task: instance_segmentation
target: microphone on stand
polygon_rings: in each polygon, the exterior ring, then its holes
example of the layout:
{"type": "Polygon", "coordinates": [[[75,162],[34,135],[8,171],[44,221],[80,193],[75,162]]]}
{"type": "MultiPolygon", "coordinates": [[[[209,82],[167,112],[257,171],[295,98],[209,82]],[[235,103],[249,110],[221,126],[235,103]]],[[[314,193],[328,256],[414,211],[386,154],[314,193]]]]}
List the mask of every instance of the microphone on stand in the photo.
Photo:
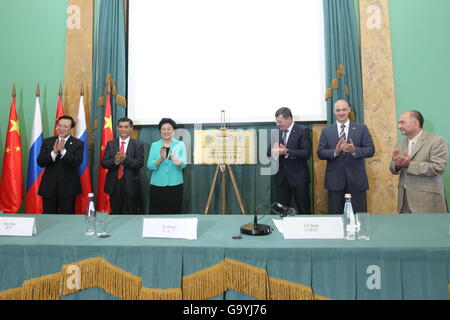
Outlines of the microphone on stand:
{"type": "Polygon", "coordinates": [[[274,202],[270,207],[271,211],[279,216],[279,217],[283,218],[287,216],[292,216],[296,214],[296,212],[295,208],[289,207],[277,202],[274,202]]]}
{"type": "MultiPolygon", "coordinates": [[[[292,216],[296,214],[296,210],[294,208],[286,206],[280,203],[276,202],[271,204],[269,203],[261,205],[255,210],[254,219],[253,223],[242,225],[240,231],[241,234],[254,235],[269,235],[272,231],[272,227],[264,224],[258,224],[257,221],[258,221],[257,216],[262,209],[266,209],[282,218],[289,216],[292,216]]],[[[235,237],[236,239],[239,237],[235,237]]]]}
{"type": "Polygon", "coordinates": [[[258,207],[255,211],[254,215],[254,219],[253,223],[242,225],[240,230],[242,234],[252,235],[254,236],[265,235],[269,235],[272,231],[272,227],[269,226],[264,224],[258,224],[257,221],[257,216],[261,209],[265,208],[266,209],[270,209],[271,205],[267,204],[263,204],[258,207]]]}

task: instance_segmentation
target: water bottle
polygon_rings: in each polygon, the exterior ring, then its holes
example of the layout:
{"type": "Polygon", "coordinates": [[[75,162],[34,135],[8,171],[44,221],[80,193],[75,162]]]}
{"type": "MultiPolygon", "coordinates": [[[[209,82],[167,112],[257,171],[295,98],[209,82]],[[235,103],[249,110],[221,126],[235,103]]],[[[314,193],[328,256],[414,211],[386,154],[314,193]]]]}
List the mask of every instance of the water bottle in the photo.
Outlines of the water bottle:
{"type": "Polygon", "coordinates": [[[351,194],[345,194],[345,203],[343,215],[344,234],[344,238],[347,240],[355,240],[356,228],[357,228],[356,223],[355,216],[352,208],[351,199],[351,194]]]}
{"type": "Polygon", "coordinates": [[[94,200],[94,196],[93,192],[88,194],[89,202],[88,207],[87,207],[85,215],[85,235],[94,235],[95,233],[95,211],[94,200]]]}

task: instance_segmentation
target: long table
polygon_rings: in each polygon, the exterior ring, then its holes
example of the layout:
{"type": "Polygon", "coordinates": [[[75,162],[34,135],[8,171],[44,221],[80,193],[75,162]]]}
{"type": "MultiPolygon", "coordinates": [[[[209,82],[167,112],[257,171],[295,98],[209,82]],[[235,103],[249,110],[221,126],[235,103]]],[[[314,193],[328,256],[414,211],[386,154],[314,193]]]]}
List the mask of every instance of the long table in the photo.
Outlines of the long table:
{"type": "Polygon", "coordinates": [[[379,215],[370,216],[371,236],[370,241],[326,240],[285,240],[271,220],[279,217],[267,215],[259,221],[274,227],[273,233],[267,236],[252,236],[242,235],[242,239],[233,239],[239,235],[240,226],[252,221],[252,216],[232,215],[179,215],[175,217],[195,217],[199,219],[197,240],[155,239],[142,237],[143,219],[156,216],[137,216],[116,215],[108,217],[109,238],[85,236],[83,231],[84,217],[75,215],[35,215],[38,234],[31,237],[0,237],[0,299],[175,299],[449,299],[450,253],[449,214],[379,215]]]}

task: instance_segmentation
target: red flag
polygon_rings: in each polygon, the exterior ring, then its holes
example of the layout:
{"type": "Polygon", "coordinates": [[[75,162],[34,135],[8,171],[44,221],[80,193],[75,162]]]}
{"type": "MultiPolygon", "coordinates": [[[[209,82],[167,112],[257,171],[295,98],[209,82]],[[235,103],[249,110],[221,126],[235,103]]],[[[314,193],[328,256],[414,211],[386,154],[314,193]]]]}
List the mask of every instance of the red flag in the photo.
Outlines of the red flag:
{"type": "Polygon", "coordinates": [[[55,119],[54,130],[54,135],[56,136],[58,135],[57,126],[57,121],[60,117],[64,115],[64,112],[62,100],[62,88],[60,83],[59,92],[59,96],[56,113],[55,119]]]}
{"type": "Polygon", "coordinates": [[[0,185],[0,210],[6,213],[17,213],[21,206],[24,194],[23,178],[22,171],[22,148],[19,124],[15,103],[15,89],[13,89],[13,95],[12,99],[5,147],[1,180],[0,185]]]}
{"type": "Polygon", "coordinates": [[[109,195],[104,192],[104,187],[106,178],[107,170],[103,168],[100,164],[103,158],[106,148],[107,142],[113,139],[112,118],[111,111],[110,96],[109,92],[106,98],[106,103],[104,115],[104,123],[101,141],[100,151],[99,166],[98,180],[97,197],[97,210],[102,211],[108,211],[110,214],[111,212],[109,200],[109,195]]]}

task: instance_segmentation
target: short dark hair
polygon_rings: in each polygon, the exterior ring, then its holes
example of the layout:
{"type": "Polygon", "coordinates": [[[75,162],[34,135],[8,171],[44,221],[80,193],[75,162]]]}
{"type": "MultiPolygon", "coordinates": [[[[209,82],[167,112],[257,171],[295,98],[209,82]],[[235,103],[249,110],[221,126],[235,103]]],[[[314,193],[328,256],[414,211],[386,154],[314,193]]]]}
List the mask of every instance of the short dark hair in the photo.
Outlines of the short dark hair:
{"type": "Polygon", "coordinates": [[[422,115],[419,111],[415,110],[411,110],[410,113],[410,117],[411,117],[419,121],[420,128],[423,128],[424,119],[422,115]]]}
{"type": "Polygon", "coordinates": [[[159,123],[158,128],[159,126],[159,130],[161,130],[161,128],[164,124],[168,123],[172,126],[174,130],[176,129],[176,125],[175,121],[170,118],[162,118],[160,122],[159,123]]]}
{"type": "Polygon", "coordinates": [[[59,123],[60,120],[65,119],[70,120],[71,122],[71,128],[74,128],[75,126],[75,122],[73,118],[71,116],[67,115],[64,115],[62,116],[57,119],[57,123],[59,123]]]}
{"type": "Polygon", "coordinates": [[[133,122],[130,118],[126,117],[121,117],[117,122],[117,126],[118,126],[120,122],[128,122],[130,125],[130,127],[133,127],[133,122]]]}
{"type": "Polygon", "coordinates": [[[278,109],[275,114],[275,117],[282,115],[284,119],[288,119],[290,117],[292,120],[293,118],[292,113],[290,109],[286,107],[282,107],[278,109]]]}

